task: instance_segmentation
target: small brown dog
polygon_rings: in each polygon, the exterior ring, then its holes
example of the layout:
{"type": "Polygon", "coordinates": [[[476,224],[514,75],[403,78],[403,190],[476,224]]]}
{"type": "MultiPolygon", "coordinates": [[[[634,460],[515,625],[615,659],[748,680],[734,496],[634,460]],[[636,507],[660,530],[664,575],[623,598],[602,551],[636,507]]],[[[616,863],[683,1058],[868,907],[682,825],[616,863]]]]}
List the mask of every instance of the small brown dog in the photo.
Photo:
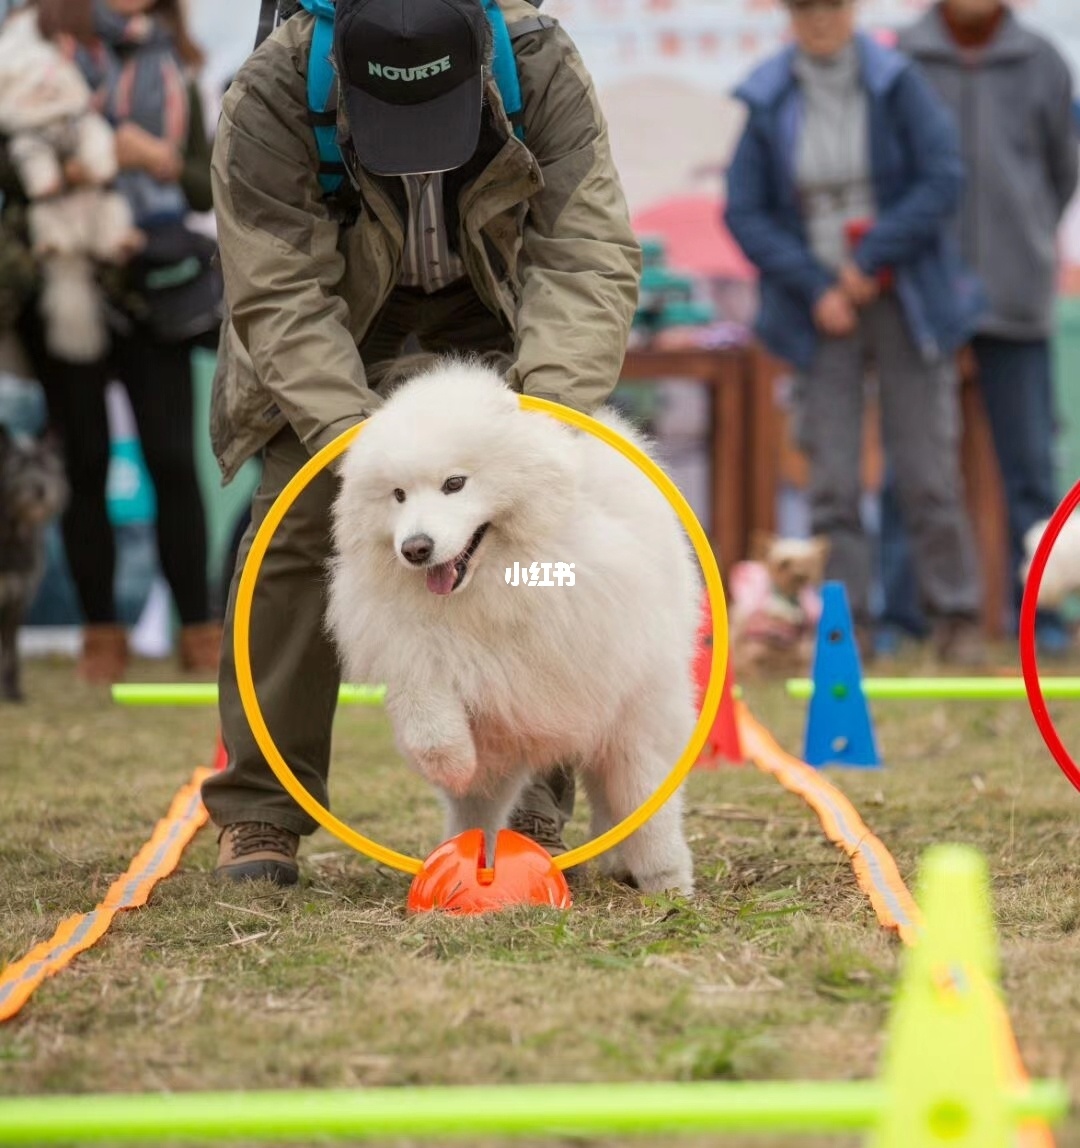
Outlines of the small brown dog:
{"type": "Polygon", "coordinates": [[[804,675],[810,672],[820,605],[819,591],[824,578],[829,551],[828,539],[821,536],[809,539],[788,539],[759,534],[753,541],[750,560],[734,567],[731,580],[731,654],[737,678],[744,680],[780,675],[804,675]]]}

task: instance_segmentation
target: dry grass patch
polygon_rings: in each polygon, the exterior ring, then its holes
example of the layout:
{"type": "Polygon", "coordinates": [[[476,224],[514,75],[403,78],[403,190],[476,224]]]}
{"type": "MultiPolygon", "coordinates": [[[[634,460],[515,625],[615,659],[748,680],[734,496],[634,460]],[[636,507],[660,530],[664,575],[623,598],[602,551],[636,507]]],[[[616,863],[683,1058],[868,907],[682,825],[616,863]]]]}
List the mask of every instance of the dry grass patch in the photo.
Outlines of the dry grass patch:
{"type": "MultiPolygon", "coordinates": [[[[899,944],[879,928],[843,857],[825,841],[811,812],[768,777],[750,769],[695,773],[688,782],[689,825],[698,866],[699,894],[692,899],[641,896],[587,873],[570,912],[529,909],[471,921],[408,916],[403,909],[407,878],[380,869],[321,832],[303,845],[301,888],[283,893],[268,886],[226,887],[211,880],[216,844],[207,829],[145,910],[120,916],[106,940],[44,986],[16,1020],[0,1029],[0,1090],[11,1093],[559,1081],[862,1078],[873,1073],[898,968],[899,944]]],[[[985,851],[993,874],[1010,1011],[1031,1071],[1064,1076],[1080,1098],[1080,801],[1043,750],[1023,703],[880,703],[875,714],[887,770],[838,772],[834,777],[911,878],[922,849],[936,841],[966,841],[985,851]]],[[[69,913],[89,909],[129,862],[178,787],[212,751],[215,726],[213,711],[114,709],[101,693],[73,686],[68,664],[35,663],[28,670],[29,705],[0,711],[0,768],[6,785],[0,819],[0,961],[17,958],[69,913]]],[[[348,708],[338,715],[333,798],[338,815],[398,849],[422,854],[438,840],[441,816],[429,792],[397,763],[381,712],[348,708]]],[[[805,709],[774,688],[758,688],[748,701],[781,743],[798,752],[805,709]]],[[[1080,746],[1080,710],[1056,705],[1065,738],[1080,746]]],[[[729,1145],[810,1145],[808,1140],[745,1138],[729,1145]]],[[[1080,1148],[1080,1125],[1074,1117],[1058,1144],[1080,1148]]]]}

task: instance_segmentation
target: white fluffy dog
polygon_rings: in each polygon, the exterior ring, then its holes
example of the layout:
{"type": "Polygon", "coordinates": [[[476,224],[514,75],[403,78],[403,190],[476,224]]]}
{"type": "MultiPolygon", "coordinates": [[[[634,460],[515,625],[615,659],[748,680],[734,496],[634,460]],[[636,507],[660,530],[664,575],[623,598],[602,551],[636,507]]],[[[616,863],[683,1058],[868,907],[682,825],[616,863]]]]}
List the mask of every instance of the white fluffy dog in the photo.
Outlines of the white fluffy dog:
{"type": "MultiPolygon", "coordinates": [[[[1067,596],[1080,590],[1080,519],[1073,514],[1066,521],[1052,549],[1040,583],[1038,604],[1042,608],[1053,609],[1061,606],[1067,596]]],[[[1026,584],[1032,560],[1048,524],[1047,520],[1035,524],[1027,533],[1024,540],[1025,556],[1020,573],[1022,580],[1026,584]]]]}
{"type": "Polygon", "coordinates": [[[140,240],[126,199],[105,187],[117,174],[114,135],[107,122],[92,109],[92,94],[76,65],[39,33],[36,9],[31,7],[11,13],[0,30],[0,130],[9,137],[9,152],[31,204],[27,217],[36,256],[40,258],[43,278],[41,305],[49,348],[60,358],[89,362],[102,356],[107,346],[107,333],[101,298],[95,280],[93,260],[121,261],[137,247],[140,240]],[[79,161],[89,183],[73,189],[64,182],[64,162],[70,158],[79,161]]]}
{"type": "MultiPolygon", "coordinates": [[[[498,374],[475,361],[441,360],[405,384],[380,408],[344,457],[336,506],[328,623],[349,680],[387,683],[387,706],[399,748],[413,767],[442,792],[448,806],[448,836],[479,826],[492,841],[531,775],[565,762],[579,767],[589,798],[594,836],[622,820],[659,786],[687,742],[696,721],[691,666],[700,606],[700,578],[693,553],[674,512],[652,482],[614,448],[543,413],[524,411],[498,374]],[[573,563],[574,585],[514,585],[511,570],[528,571],[533,563],[573,563]]],[[[645,891],[693,891],[692,858],[683,833],[679,793],[605,860],[605,870],[645,891]]],[[[605,410],[599,419],[644,449],[644,442],[623,419],[605,410]]]]}

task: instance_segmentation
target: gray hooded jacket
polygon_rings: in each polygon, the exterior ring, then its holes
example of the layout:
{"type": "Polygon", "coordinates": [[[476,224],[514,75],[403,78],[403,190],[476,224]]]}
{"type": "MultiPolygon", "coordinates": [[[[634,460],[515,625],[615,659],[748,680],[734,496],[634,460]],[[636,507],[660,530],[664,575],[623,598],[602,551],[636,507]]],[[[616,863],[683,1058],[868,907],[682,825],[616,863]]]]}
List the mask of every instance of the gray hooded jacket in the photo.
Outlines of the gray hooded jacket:
{"type": "Polygon", "coordinates": [[[983,279],[991,303],[979,326],[980,333],[1018,340],[1047,338],[1052,331],[1057,268],[1056,236],[1061,217],[1078,184],[1078,145],[1072,111],[1073,86],[1068,64],[1048,41],[1020,24],[1009,11],[991,44],[972,53],[955,44],[938,5],[900,35],[899,47],[915,59],[956,116],[961,133],[967,174],[964,201],[956,221],[964,257],[983,279]]]}

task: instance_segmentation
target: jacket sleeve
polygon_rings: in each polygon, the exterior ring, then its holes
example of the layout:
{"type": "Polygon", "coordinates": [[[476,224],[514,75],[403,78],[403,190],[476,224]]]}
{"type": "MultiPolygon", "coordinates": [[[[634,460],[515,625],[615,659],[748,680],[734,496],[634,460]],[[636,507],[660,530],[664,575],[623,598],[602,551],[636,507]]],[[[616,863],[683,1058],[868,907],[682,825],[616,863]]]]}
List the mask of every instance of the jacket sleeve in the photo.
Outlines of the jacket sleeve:
{"type": "Polygon", "coordinates": [[[805,301],[810,308],[834,284],[835,278],[815,256],[803,239],[782,224],[776,213],[777,193],[774,183],[773,161],[762,128],[759,115],[752,110],[727,172],[727,202],[723,221],[748,258],[759,270],[805,301]]]}
{"type": "Polygon", "coordinates": [[[189,109],[189,129],[183,159],[183,168],[180,178],[180,185],[191,209],[196,212],[209,212],[213,207],[210,170],[211,152],[205,128],[205,121],[201,97],[198,87],[194,82],[188,85],[189,109]]]}
{"type": "Polygon", "coordinates": [[[517,316],[515,360],[506,377],[528,395],[545,398],[588,413],[603,404],[618,382],[637,302],[641,268],[641,251],[630,224],[627,205],[611,156],[607,127],[583,62],[567,34],[559,26],[520,38],[516,50],[524,103],[525,142],[541,168],[542,187],[529,201],[519,262],[521,293],[517,316]]]}
{"type": "Polygon", "coordinates": [[[371,412],[380,400],[366,385],[362,362],[348,326],[348,306],[336,290],[346,270],[338,245],[339,228],[325,206],[317,180],[318,160],[308,119],[305,84],[294,49],[271,38],[248,61],[226,93],[210,166],[226,299],[235,333],[250,357],[257,375],[312,454],[371,412]]]}
{"type": "Polygon", "coordinates": [[[910,65],[898,78],[892,94],[894,121],[908,141],[914,177],[910,188],[898,201],[883,210],[855,253],[854,261],[866,275],[872,275],[884,268],[903,263],[938,234],[942,224],[958,207],[962,193],[964,173],[958,130],[951,113],[918,70],[910,65]]]}
{"type": "Polygon", "coordinates": [[[1070,68],[1056,51],[1052,49],[1047,64],[1047,81],[1049,92],[1043,127],[1047,169],[1057,206],[1059,220],[1064,213],[1077,189],[1080,160],[1080,144],[1078,140],[1073,102],[1074,92],[1070,68]]]}

